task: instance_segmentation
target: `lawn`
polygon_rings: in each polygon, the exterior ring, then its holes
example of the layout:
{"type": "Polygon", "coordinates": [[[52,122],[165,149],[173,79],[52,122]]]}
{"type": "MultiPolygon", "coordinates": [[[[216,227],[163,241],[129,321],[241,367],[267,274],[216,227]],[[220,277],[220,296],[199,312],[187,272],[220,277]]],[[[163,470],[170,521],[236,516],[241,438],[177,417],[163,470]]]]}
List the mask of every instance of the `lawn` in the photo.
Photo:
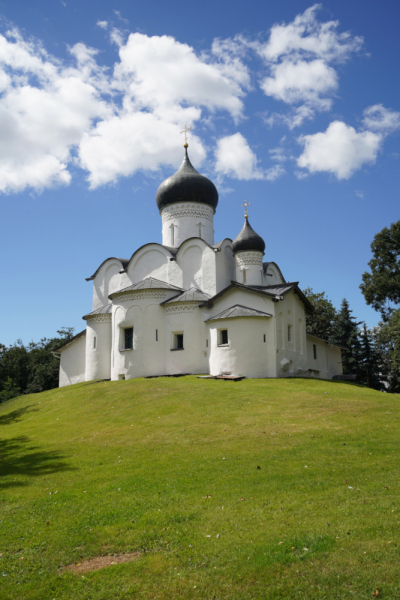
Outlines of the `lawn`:
{"type": "Polygon", "coordinates": [[[400,427],[399,396],[376,392],[354,384],[301,379],[224,381],[206,380],[188,377],[85,383],[19,398],[0,404],[0,600],[60,600],[205,599],[210,600],[400,598],[399,558],[400,490],[400,427]],[[115,556],[115,564],[90,572],[65,570],[68,565],[84,565],[86,559],[115,556]],[[138,553],[132,562],[117,563],[125,553],[138,553]]]}

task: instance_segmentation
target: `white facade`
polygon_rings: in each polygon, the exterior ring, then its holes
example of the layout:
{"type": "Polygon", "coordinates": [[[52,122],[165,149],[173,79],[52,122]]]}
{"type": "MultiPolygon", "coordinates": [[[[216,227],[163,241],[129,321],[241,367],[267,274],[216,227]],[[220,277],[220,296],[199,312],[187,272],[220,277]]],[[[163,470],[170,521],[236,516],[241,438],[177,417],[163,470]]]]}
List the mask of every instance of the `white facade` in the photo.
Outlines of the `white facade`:
{"type": "Polygon", "coordinates": [[[312,377],[329,378],[342,373],[340,349],[306,334],[305,312],[312,309],[296,283],[286,283],[276,262],[263,262],[263,252],[252,247],[234,252],[235,244],[228,238],[214,245],[214,206],[198,201],[178,200],[160,208],[162,224],[162,244],[149,243],[136,250],[129,259],[110,258],[104,261],[89,280],[93,282],[92,312],[85,316],[86,330],[60,348],[60,386],[97,379],[128,379],[137,377],[188,373],[217,375],[225,373],[255,378],[266,377],[312,377]]]}

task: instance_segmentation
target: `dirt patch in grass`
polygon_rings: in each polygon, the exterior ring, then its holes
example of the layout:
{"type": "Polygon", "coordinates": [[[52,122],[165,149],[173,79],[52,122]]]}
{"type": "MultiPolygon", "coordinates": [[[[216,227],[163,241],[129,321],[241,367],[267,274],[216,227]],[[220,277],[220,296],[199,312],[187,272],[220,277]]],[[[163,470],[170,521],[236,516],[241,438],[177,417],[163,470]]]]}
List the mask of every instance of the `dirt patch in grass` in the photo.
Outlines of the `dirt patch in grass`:
{"type": "Polygon", "coordinates": [[[135,561],[142,555],[138,552],[133,552],[115,556],[111,555],[100,556],[74,564],[68,566],[63,569],[65,571],[71,571],[77,573],[90,572],[105,568],[116,564],[135,561]]]}

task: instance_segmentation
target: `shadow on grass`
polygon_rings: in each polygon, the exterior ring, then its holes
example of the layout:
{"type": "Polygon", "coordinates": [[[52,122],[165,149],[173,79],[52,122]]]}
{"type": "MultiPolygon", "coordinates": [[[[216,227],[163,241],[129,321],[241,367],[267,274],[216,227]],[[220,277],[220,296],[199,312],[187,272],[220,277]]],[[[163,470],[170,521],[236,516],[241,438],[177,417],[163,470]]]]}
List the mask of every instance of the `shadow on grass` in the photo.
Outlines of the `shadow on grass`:
{"type": "Polygon", "coordinates": [[[30,440],[25,435],[7,440],[0,440],[0,491],[12,487],[21,487],[29,485],[29,478],[34,478],[47,475],[61,471],[69,471],[76,470],[65,462],[66,457],[58,451],[43,451],[36,447],[29,447],[28,445],[30,440]]]}
{"type": "Polygon", "coordinates": [[[8,425],[17,421],[21,420],[22,416],[27,413],[34,412],[38,411],[40,409],[33,409],[30,407],[34,405],[28,405],[28,406],[12,411],[4,415],[0,416],[0,426],[4,425],[8,425]]]}

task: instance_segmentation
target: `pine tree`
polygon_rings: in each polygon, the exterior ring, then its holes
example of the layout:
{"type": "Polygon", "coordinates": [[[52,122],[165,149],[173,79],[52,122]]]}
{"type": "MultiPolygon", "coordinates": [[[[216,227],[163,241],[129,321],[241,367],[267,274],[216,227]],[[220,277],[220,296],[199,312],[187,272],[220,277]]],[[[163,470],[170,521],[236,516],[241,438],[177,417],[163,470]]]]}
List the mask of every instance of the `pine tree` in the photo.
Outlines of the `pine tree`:
{"type": "Polygon", "coordinates": [[[338,314],[333,328],[332,341],[333,343],[342,347],[342,360],[343,374],[358,374],[360,367],[359,367],[361,348],[359,337],[359,326],[362,322],[357,322],[352,315],[352,310],[350,310],[348,301],[343,299],[340,310],[338,314]]]}
{"type": "Polygon", "coordinates": [[[379,356],[375,343],[375,337],[373,332],[367,329],[366,325],[364,322],[360,335],[360,357],[359,361],[360,371],[360,381],[366,384],[368,387],[379,390],[383,388],[381,381],[381,372],[379,356]]]}

